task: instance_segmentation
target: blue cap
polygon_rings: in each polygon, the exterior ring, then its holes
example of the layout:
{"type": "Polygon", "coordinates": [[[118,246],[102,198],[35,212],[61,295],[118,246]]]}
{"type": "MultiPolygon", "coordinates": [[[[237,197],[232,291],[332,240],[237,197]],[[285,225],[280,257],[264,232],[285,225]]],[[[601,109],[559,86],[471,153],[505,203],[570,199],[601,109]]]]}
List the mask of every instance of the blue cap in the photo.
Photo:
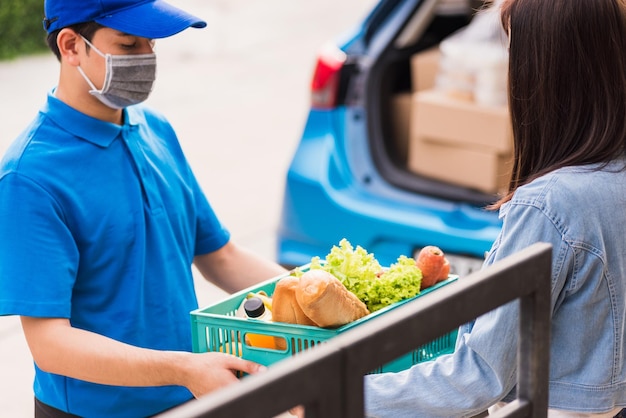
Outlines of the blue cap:
{"type": "Polygon", "coordinates": [[[43,22],[45,30],[49,33],[76,24],[94,21],[102,25],[131,35],[153,39],[169,37],[190,27],[201,28],[206,27],[206,22],[188,13],[161,0],[45,0],[44,5],[45,18],[43,22]]]}

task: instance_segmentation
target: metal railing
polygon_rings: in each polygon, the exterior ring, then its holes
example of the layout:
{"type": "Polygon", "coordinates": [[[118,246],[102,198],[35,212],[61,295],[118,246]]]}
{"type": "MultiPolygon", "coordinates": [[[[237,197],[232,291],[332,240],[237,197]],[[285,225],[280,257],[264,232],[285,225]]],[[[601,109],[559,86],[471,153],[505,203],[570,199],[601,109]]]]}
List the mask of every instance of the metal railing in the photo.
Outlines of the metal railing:
{"type": "Polygon", "coordinates": [[[547,418],[550,326],[550,305],[551,245],[539,243],[466,277],[339,335],[324,343],[286,360],[276,363],[265,372],[244,378],[239,384],[229,386],[162,414],[159,418],[262,418],[276,416],[297,405],[305,405],[307,418],[360,418],[364,416],[364,399],[363,376],[370,371],[411,351],[498,307],[515,300],[520,302],[520,335],[518,347],[517,399],[496,413],[497,418],[547,418]]]}

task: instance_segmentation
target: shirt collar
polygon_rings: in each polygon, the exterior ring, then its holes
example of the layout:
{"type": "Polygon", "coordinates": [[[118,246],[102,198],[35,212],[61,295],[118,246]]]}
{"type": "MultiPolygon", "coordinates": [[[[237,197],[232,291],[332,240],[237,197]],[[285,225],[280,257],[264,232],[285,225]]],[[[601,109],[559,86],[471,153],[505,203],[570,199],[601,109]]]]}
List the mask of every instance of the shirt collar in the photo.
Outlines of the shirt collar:
{"type": "Polygon", "coordinates": [[[90,142],[101,147],[108,147],[117,137],[121,133],[123,129],[136,124],[135,118],[130,115],[127,109],[123,109],[124,115],[124,126],[100,120],[87,115],[69,106],[54,96],[54,89],[48,93],[47,102],[42,111],[62,129],[77,137],[90,142]]]}
{"type": "Polygon", "coordinates": [[[501,206],[499,210],[499,214],[498,217],[500,220],[504,218],[507,214],[510,208],[510,201],[508,201],[501,205],[501,206]]]}

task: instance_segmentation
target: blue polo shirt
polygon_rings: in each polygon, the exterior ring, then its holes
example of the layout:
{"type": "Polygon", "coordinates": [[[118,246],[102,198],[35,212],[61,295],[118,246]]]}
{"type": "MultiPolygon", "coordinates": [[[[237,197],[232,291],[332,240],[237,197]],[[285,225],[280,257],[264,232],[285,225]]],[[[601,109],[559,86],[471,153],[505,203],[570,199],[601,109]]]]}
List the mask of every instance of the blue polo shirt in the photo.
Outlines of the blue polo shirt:
{"type": "MultiPolygon", "coordinates": [[[[191,268],[193,256],[215,251],[227,243],[230,234],[219,222],[197,182],[184,156],[172,127],[162,116],[141,105],[125,109],[123,126],[97,120],[75,110],[54,97],[52,92],[35,120],[11,146],[0,164],[0,315],[69,318],[74,327],[94,332],[136,346],[165,350],[192,350],[189,312],[197,307],[191,268]]],[[[47,373],[36,368],[34,388],[36,397],[45,403],[67,412],[84,417],[141,417],[151,415],[192,398],[190,391],[181,387],[134,388],[99,385],[47,373]]]]}

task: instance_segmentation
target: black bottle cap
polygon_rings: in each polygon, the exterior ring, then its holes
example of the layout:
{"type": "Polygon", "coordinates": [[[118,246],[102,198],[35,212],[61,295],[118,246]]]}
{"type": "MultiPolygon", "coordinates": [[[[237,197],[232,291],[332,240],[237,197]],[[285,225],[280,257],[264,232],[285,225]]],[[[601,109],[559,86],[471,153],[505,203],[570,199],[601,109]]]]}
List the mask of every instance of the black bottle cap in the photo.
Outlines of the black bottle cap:
{"type": "Polygon", "coordinates": [[[265,311],[265,307],[263,302],[260,298],[256,297],[251,297],[245,301],[244,305],[244,309],[247,315],[252,318],[257,318],[263,315],[265,311]]]}

